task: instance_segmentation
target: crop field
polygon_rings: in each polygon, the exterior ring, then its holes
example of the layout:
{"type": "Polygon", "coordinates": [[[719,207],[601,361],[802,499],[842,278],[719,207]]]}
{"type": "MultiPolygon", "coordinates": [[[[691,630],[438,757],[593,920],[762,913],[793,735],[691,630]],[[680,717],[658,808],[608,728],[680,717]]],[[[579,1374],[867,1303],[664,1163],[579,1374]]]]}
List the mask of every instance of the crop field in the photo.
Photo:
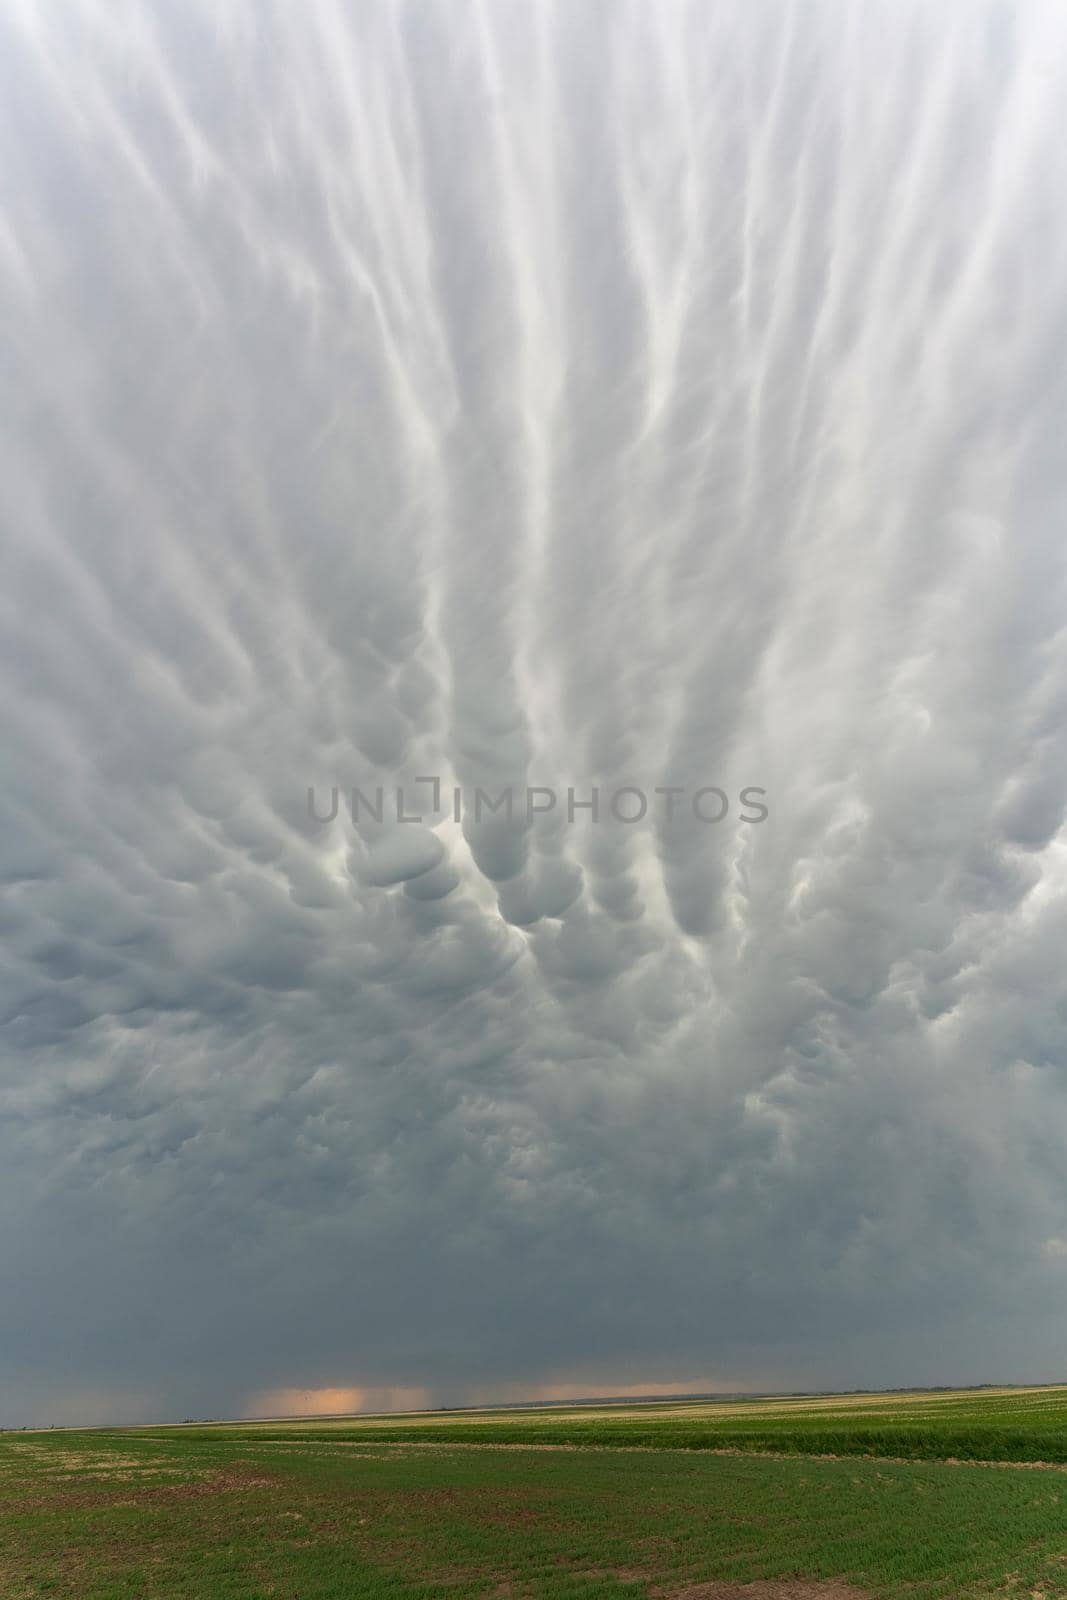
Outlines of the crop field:
{"type": "Polygon", "coordinates": [[[858,1600],[862,1597],[1067,1597],[1067,1458],[1067,1388],[1034,1389],[430,1413],[385,1417],[0,1434],[0,1596],[124,1597],[367,1597],[435,1596],[588,1600],[624,1594],[642,1600],[858,1600]]]}

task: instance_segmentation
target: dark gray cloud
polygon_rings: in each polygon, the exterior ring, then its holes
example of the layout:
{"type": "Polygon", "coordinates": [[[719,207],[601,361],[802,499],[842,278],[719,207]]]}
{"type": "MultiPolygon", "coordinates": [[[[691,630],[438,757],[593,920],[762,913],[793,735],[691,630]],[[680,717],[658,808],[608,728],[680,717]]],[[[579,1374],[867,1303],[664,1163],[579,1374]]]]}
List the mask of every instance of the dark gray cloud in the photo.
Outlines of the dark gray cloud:
{"type": "Polygon", "coordinates": [[[7,207],[0,234],[9,378],[3,488],[0,1175],[0,1422],[242,1411],[305,1390],[394,1402],[662,1382],[726,1387],[1060,1376],[1067,1268],[1065,595],[1062,522],[1067,335],[1063,13],[1046,4],[578,5],[57,3],[8,7],[0,47],[7,207]],[[622,787],[684,791],[632,823],[611,815],[607,799],[622,787]],[[689,801],[705,785],[729,797],[725,821],[701,822],[689,801]],[[473,809],[476,788],[514,792],[515,813],[473,809]],[[768,821],[740,819],[745,785],[766,789],[768,821]],[[602,816],[566,810],[598,788],[602,816]],[[395,821],[398,785],[421,823],[395,821]],[[526,815],[527,787],[559,796],[526,815]]]}

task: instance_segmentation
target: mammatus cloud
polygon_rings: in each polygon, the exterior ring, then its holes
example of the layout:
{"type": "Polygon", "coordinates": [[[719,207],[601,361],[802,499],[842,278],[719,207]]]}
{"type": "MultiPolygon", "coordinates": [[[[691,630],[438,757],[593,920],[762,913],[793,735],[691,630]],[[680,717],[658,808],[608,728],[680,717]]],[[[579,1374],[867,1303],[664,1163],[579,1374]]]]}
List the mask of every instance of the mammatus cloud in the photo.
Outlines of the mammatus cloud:
{"type": "Polygon", "coordinates": [[[0,245],[11,379],[0,482],[5,502],[3,940],[0,1380],[4,1422],[271,1410],[279,1393],[418,1394],[428,1402],[601,1389],[919,1382],[1060,1376],[1067,1262],[1065,592],[1061,520],[1067,338],[1063,10],[1052,3],[583,5],[16,3],[1,24],[7,210],[0,245]],[[391,793],[430,775],[451,790],[766,789],[766,823],[676,817],[433,815],[418,825],[308,816],[307,789],[391,793]]]}

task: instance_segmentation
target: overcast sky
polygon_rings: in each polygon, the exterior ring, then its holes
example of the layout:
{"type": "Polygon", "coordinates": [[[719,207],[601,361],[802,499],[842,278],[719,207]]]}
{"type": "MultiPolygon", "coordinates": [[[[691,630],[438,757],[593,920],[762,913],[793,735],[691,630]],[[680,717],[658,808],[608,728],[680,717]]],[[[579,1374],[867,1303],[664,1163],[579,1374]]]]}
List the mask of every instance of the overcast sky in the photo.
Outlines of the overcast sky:
{"type": "Polygon", "coordinates": [[[883,1385],[1067,1378],[1067,833],[1065,511],[1067,500],[1067,18],[1042,0],[694,0],[304,0],[7,0],[0,23],[6,404],[3,455],[0,1193],[0,1423],[123,1420],[639,1390],[883,1385]],[[307,788],[384,794],[383,817],[311,818],[307,788]],[[472,815],[476,787],[513,792],[516,815],[472,815]],[[743,820],[742,788],[765,789],[766,820],[743,820]]]}

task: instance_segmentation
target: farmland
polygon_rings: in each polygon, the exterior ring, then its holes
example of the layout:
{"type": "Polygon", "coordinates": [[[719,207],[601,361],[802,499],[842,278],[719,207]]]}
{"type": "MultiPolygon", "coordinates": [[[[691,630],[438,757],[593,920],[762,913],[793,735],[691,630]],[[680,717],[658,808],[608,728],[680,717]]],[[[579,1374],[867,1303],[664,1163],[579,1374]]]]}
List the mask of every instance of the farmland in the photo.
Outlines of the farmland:
{"type": "Polygon", "coordinates": [[[557,1408],[77,1431],[17,1432],[0,1435],[0,1596],[126,1597],[329,1597],[472,1596],[590,1600],[626,1594],[638,1600],[844,1600],[848,1597],[1067,1596],[1067,1417],[1067,1388],[561,1407],[557,1408]]]}

